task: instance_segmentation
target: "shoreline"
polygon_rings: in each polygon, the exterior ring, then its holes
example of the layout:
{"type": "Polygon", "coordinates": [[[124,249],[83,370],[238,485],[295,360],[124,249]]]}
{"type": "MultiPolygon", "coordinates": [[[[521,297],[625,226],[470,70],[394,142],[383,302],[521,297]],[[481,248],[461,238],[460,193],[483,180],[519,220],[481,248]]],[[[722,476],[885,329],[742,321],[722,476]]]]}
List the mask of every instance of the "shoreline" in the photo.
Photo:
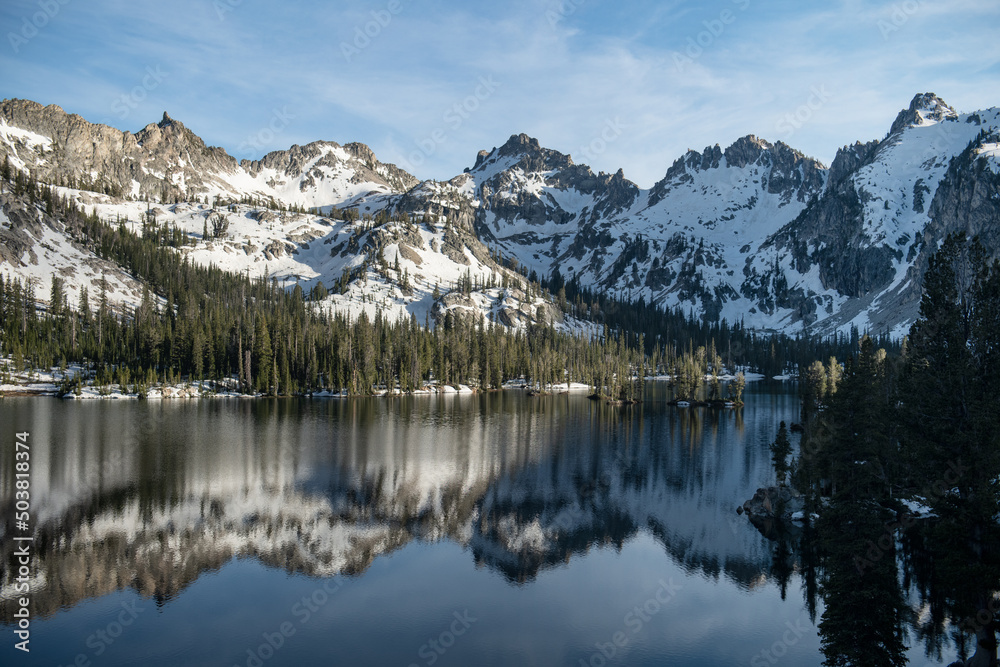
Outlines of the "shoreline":
{"type": "MultiPolygon", "coordinates": [[[[58,383],[41,381],[22,384],[0,384],[0,398],[42,397],[81,401],[98,400],[180,400],[222,398],[256,399],[279,398],[312,398],[335,399],[366,398],[399,398],[411,396],[464,396],[510,390],[529,391],[529,386],[520,381],[513,381],[498,389],[480,389],[463,384],[453,385],[424,385],[422,389],[411,391],[397,391],[379,390],[372,393],[352,394],[343,391],[339,392],[323,391],[306,393],[275,395],[256,393],[250,394],[215,386],[215,381],[185,382],[174,385],[159,385],[147,389],[144,396],[135,391],[124,390],[117,384],[110,385],[105,389],[89,385],[82,387],[79,394],[72,391],[61,395],[58,383]]],[[[577,394],[591,391],[591,386],[578,383],[563,383],[551,386],[545,391],[546,395],[577,394]]],[[[226,382],[236,384],[235,379],[226,382]]]]}

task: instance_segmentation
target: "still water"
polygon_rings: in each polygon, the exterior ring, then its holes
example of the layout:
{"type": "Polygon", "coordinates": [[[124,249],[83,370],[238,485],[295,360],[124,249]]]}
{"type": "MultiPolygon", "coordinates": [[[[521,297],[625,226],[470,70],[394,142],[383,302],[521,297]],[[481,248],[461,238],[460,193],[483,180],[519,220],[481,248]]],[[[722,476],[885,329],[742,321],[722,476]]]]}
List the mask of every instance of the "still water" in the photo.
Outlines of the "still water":
{"type": "MultiPolygon", "coordinates": [[[[780,420],[795,421],[799,405],[792,386],[759,384],[749,387],[743,409],[670,408],[663,385],[650,385],[644,404],[626,409],[599,404],[578,395],[527,397],[517,390],[483,395],[339,400],[64,401],[41,398],[0,400],[0,508],[3,512],[2,665],[202,665],[256,667],[283,665],[564,665],[789,666],[821,664],[818,624],[823,601],[809,614],[805,583],[793,558],[783,577],[776,575],[775,545],[734,509],[759,487],[773,482],[768,449],[780,420]],[[30,432],[33,540],[30,655],[14,649],[14,433],[30,432]]],[[[932,661],[911,637],[910,665],[948,664],[954,651],[932,661]]]]}

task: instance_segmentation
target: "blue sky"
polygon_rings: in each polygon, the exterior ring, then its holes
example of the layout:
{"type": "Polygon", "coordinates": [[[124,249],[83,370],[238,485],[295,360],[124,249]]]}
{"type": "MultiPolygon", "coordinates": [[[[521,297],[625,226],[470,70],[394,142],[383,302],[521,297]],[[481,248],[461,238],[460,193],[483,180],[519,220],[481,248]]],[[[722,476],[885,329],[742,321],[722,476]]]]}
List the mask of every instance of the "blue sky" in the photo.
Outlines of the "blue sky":
{"type": "Polygon", "coordinates": [[[133,133],[168,111],[212,145],[219,145],[238,158],[257,158],[270,151],[319,139],[369,144],[381,160],[399,164],[421,178],[450,178],[474,163],[477,151],[502,144],[511,134],[523,132],[597,170],[617,171],[644,187],[651,186],[686,149],[728,144],[746,133],[784,142],[828,164],[841,145],[884,136],[897,112],[918,92],[933,91],[961,112],[1000,105],[1000,4],[992,0],[931,0],[802,2],[751,0],[602,2],[597,0],[514,0],[504,3],[465,3],[448,0],[380,0],[370,3],[236,0],[178,0],[169,4],[118,0],[6,0],[0,7],[0,97],[33,99],[133,133]]]}

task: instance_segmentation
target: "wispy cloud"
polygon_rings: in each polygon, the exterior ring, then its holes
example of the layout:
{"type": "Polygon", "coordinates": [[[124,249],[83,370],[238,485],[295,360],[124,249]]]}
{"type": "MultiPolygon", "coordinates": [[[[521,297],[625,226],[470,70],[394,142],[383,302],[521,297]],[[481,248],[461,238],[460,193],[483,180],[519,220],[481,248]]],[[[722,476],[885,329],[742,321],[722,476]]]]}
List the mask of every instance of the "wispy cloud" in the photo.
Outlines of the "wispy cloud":
{"type": "MultiPolygon", "coordinates": [[[[962,110],[998,105],[1000,48],[994,32],[1000,5],[972,1],[913,0],[909,2],[760,3],[756,0],[637,2],[624,6],[581,0],[524,0],[481,7],[444,0],[373,3],[326,3],[295,1],[275,5],[258,0],[182,0],[170,9],[119,0],[96,0],[83,6],[70,3],[20,51],[0,48],[0,94],[56,103],[95,121],[135,130],[167,110],[212,143],[242,157],[255,157],[245,140],[285,106],[296,116],[261,151],[319,139],[366,142],[385,160],[406,163],[429,135],[441,139],[423,156],[418,176],[448,178],[472,163],[478,150],[500,144],[512,133],[527,132],[554,149],[588,158],[594,170],[617,171],[649,187],[685,149],[728,143],[747,133],[784,141],[827,162],[843,143],[880,137],[913,94],[931,89],[962,110]],[[121,120],[112,108],[114,100],[133,91],[151,65],[171,73],[121,120]],[[621,131],[599,151],[587,150],[611,122],[621,131]],[[483,76],[497,84],[486,98],[475,97],[483,76]],[[804,120],[789,134],[788,115],[804,120]],[[824,90],[822,105],[815,102],[817,86],[824,90]]],[[[34,4],[13,1],[0,8],[2,33],[17,29],[34,4]]]]}

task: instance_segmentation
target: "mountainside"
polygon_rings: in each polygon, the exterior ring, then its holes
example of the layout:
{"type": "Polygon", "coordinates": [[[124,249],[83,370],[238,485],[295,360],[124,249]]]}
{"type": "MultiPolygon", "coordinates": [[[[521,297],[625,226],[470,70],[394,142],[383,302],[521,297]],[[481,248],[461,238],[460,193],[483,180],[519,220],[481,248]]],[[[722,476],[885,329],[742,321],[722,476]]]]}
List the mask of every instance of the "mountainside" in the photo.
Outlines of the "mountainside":
{"type": "MultiPolygon", "coordinates": [[[[650,190],[640,189],[621,174],[599,174],[521,134],[500,147],[480,154],[474,167],[450,184],[475,208],[477,235],[544,277],[554,276],[625,298],[676,307],[711,320],[722,317],[757,329],[828,334],[853,328],[902,335],[917,314],[921,277],[930,254],[950,231],[979,235],[994,257],[1000,252],[1000,184],[997,147],[1000,117],[998,108],[960,115],[933,94],[922,94],[900,113],[883,140],[843,147],[829,168],[780,142],[773,144],[753,136],[742,137],[724,150],[717,145],[679,158],[650,190]]],[[[396,198],[397,207],[414,208],[412,200],[396,198]]]]}
{"type": "Polygon", "coordinates": [[[8,155],[13,166],[31,171],[39,181],[95,190],[134,199],[150,199],[163,202],[251,198],[307,207],[338,205],[369,193],[406,191],[418,181],[400,168],[379,162],[365,144],[352,143],[342,146],[334,142],[320,141],[267,154],[260,160],[238,162],[219,147],[209,147],[196,135],[165,112],[159,124],[150,124],[135,134],[91,123],[54,105],[45,107],[31,101],[7,100],[0,102],[0,152],[8,155]]]}
{"type": "MultiPolygon", "coordinates": [[[[449,181],[423,181],[378,160],[366,145],[316,142],[239,163],[220,148],[212,148],[169,115],[134,134],[87,122],[56,107],[16,100],[0,102],[0,149],[12,167],[27,170],[40,181],[66,186],[61,192],[97,209],[103,218],[125,218],[137,226],[147,210],[141,199],[156,201],[156,217],[196,239],[188,252],[194,261],[300,282],[304,288],[353,278],[353,296],[331,305],[349,309],[352,302],[420,317],[458,307],[496,315],[507,295],[498,258],[559,284],[563,280],[625,299],[674,307],[709,320],[726,319],[755,329],[826,334],[852,329],[903,334],[916,315],[922,275],[929,255],[949,232],[979,235],[993,256],[1000,254],[1000,109],[960,114],[929,92],[901,111],[882,140],[844,146],[828,167],[782,143],[746,135],[725,149],[717,145],[679,157],[652,188],[643,190],[618,173],[598,173],[520,133],[492,151],[481,151],[472,167],[449,181]],[[464,294],[462,303],[445,304],[431,297],[435,285],[454,285],[466,276],[476,279],[478,296],[464,294]],[[234,219],[233,235],[223,240],[199,237],[208,217],[220,211],[234,219]],[[298,217],[265,211],[264,207],[312,208],[329,215],[298,217]],[[336,221],[350,208],[368,225],[336,221]],[[257,205],[212,209],[219,201],[252,201],[257,205]],[[415,284],[395,292],[391,282],[402,283],[403,271],[415,284]],[[103,190],[104,198],[78,190],[103,190]]],[[[539,304],[522,291],[506,320],[528,321],[539,304]]]]}

